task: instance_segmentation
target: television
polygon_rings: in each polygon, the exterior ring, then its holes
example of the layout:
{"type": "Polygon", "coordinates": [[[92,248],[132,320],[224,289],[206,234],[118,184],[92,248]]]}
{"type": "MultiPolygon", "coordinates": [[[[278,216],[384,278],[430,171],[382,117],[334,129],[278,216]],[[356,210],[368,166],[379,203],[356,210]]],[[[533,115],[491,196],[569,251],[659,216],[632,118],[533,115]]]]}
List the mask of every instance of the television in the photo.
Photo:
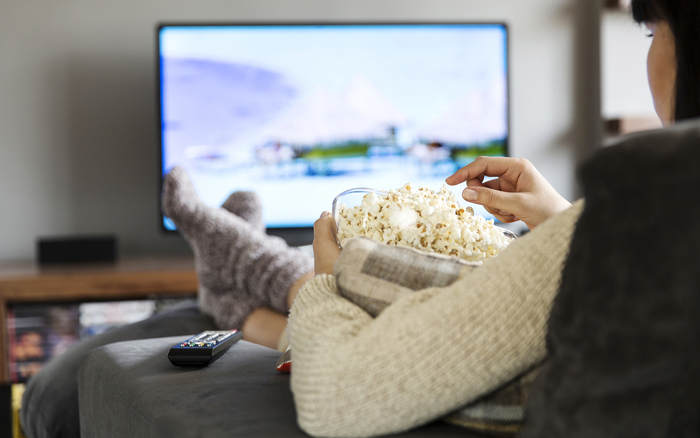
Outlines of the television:
{"type": "MultiPolygon", "coordinates": [[[[330,211],[333,197],[348,188],[365,187],[387,190],[407,184],[440,190],[445,178],[480,155],[508,156],[509,128],[508,29],[503,23],[233,23],[229,24],[162,24],[157,27],[157,41],[161,178],[176,164],[187,171],[201,200],[218,208],[234,190],[254,190],[263,202],[263,218],[268,232],[288,238],[308,232],[322,211],[330,211]]],[[[163,229],[176,230],[172,220],[161,215],[163,229]]],[[[461,203],[462,186],[452,188],[461,203]]],[[[491,218],[484,208],[473,206],[478,213],[491,218]]]]}

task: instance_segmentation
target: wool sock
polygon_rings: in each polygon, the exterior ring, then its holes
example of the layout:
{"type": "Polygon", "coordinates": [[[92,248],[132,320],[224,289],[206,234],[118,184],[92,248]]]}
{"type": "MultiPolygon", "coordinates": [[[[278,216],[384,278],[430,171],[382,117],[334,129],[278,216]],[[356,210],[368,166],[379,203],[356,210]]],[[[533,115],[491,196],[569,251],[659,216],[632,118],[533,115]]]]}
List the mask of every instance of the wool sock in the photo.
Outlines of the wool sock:
{"type": "Polygon", "coordinates": [[[262,203],[257,193],[250,191],[238,191],[231,194],[227,200],[223,203],[221,207],[243,219],[256,229],[263,232],[265,231],[265,226],[262,219],[262,203]]]}
{"type": "Polygon", "coordinates": [[[261,307],[268,307],[283,314],[287,313],[287,291],[303,275],[313,270],[313,259],[298,249],[289,247],[282,238],[267,235],[260,231],[260,226],[254,226],[226,209],[209,207],[199,199],[189,178],[183,168],[175,167],[164,177],[162,200],[163,211],[174,223],[193,249],[199,285],[198,299],[201,310],[213,316],[216,325],[222,329],[240,329],[247,316],[254,310],[261,307]]]}

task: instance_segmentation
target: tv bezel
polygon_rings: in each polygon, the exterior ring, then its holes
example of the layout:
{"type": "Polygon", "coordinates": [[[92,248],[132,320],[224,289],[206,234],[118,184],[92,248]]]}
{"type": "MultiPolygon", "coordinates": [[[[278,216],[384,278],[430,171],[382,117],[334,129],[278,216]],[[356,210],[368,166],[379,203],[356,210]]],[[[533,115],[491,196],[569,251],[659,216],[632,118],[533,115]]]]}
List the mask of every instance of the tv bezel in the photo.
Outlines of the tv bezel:
{"type": "MultiPolygon", "coordinates": [[[[169,229],[164,225],[161,199],[163,184],[163,137],[162,114],[162,70],[161,43],[160,39],[163,28],[172,27],[178,27],[183,28],[190,27],[285,26],[365,26],[455,25],[502,26],[505,32],[506,92],[506,120],[507,134],[505,140],[505,156],[510,156],[511,120],[511,102],[510,31],[508,23],[495,21],[364,21],[273,21],[207,22],[203,23],[195,22],[166,22],[158,23],[156,27],[156,45],[155,49],[156,61],[156,108],[157,132],[159,156],[159,189],[158,193],[159,221],[161,231],[166,234],[181,234],[176,230],[169,229]]],[[[281,237],[291,246],[309,245],[313,239],[313,226],[306,227],[266,227],[267,234],[281,237]]]]}

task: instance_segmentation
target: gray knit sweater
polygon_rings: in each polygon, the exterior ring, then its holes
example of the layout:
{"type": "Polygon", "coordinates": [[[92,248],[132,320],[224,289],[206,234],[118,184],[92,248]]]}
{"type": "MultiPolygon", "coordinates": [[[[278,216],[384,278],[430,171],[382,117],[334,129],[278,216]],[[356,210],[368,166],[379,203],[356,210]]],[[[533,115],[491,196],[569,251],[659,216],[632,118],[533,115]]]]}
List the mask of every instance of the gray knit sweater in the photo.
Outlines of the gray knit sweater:
{"type": "Polygon", "coordinates": [[[301,428],[314,436],[370,436],[404,431],[443,416],[494,390],[543,360],[546,354],[545,337],[548,317],[553,299],[557,292],[572,233],[584,202],[579,201],[570,208],[514,242],[496,258],[447,287],[424,289],[396,301],[375,318],[353,303],[340,296],[333,276],[319,275],[307,283],[299,293],[290,314],[289,333],[294,359],[291,385],[301,428]]]}

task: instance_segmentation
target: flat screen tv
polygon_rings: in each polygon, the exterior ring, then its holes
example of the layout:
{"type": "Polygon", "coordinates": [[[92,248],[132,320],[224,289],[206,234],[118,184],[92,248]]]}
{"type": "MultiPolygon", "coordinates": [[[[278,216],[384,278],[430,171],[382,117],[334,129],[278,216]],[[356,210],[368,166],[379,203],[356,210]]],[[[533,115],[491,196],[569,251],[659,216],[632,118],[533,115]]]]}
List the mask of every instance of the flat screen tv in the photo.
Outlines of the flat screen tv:
{"type": "MultiPolygon", "coordinates": [[[[255,190],[264,204],[263,219],[270,234],[309,230],[322,211],[329,210],[335,195],[352,187],[397,188],[408,182],[436,190],[441,188],[446,176],[480,155],[507,156],[509,127],[508,34],[505,24],[469,23],[371,23],[239,24],[205,25],[167,24],[158,26],[157,37],[161,177],[177,164],[186,170],[203,202],[219,207],[234,190],[255,190]]],[[[169,217],[161,216],[164,229],[176,229],[169,217]]],[[[475,207],[477,213],[489,216],[483,208],[475,207]]],[[[454,187],[459,200],[463,187],[454,187]]]]}

